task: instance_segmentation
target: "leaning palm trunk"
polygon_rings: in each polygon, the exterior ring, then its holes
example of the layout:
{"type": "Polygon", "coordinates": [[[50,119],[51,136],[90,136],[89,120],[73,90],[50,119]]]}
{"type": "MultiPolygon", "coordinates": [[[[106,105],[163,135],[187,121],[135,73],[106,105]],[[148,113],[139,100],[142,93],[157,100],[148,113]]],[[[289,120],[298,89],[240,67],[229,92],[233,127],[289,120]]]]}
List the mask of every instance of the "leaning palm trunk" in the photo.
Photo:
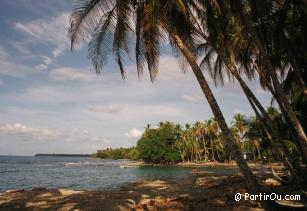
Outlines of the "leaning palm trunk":
{"type": "Polygon", "coordinates": [[[261,188],[256,178],[251,171],[243,157],[237,142],[233,140],[231,133],[228,127],[220,109],[212,92],[207,81],[203,75],[201,70],[197,63],[196,59],[192,52],[184,43],[179,36],[170,30],[169,31],[170,35],[180,50],[187,60],[191,67],[193,72],[196,77],[201,88],[211,108],[216,120],[218,123],[225,138],[227,147],[231,149],[234,157],[246,181],[249,185],[250,190],[255,193],[260,192],[261,188]]]}
{"type": "MultiPolygon", "coordinates": [[[[277,97],[277,101],[280,107],[284,107],[285,112],[282,112],[285,118],[288,116],[291,123],[296,131],[304,158],[305,161],[307,161],[307,138],[303,128],[295,113],[292,108],[282,87],[278,79],[277,74],[271,62],[270,56],[268,54],[265,47],[266,42],[264,38],[258,38],[258,33],[250,26],[254,25],[250,22],[248,22],[249,18],[242,12],[243,17],[246,22],[244,25],[251,34],[256,35],[254,41],[258,48],[259,52],[258,52],[263,58],[264,64],[263,66],[267,68],[266,70],[270,77],[271,78],[275,93],[277,97]]],[[[259,15],[255,9],[254,13],[259,19],[259,15]]],[[[271,81],[267,82],[267,86],[271,86],[271,81]]],[[[254,4],[258,1],[253,1],[252,4],[254,4]]],[[[251,6],[256,8],[255,4],[251,6]]]]}
{"type": "Polygon", "coordinates": [[[278,79],[275,71],[273,71],[273,72],[271,75],[274,88],[277,95],[278,101],[278,103],[282,103],[283,107],[287,113],[287,114],[284,115],[288,115],[289,119],[290,119],[292,124],[295,129],[298,136],[299,142],[300,143],[305,160],[307,160],[307,138],[303,128],[300,123],[287,98],[283,91],[278,79]]]}
{"type": "MultiPolygon", "coordinates": [[[[263,57],[267,70],[270,75],[270,79],[271,79],[274,90],[275,91],[270,90],[273,95],[273,91],[275,93],[274,97],[275,97],[279,105],[282,109],[281,110],[284,117],[286,118],[288,117],[297,134],[299,142],[304,158],[305,161],[307,161],[307,138],[303,128],[295,113],[292,108],[290,103],[286,96],[280,83],[276,72],[273,67],[269,57],[265,50],[263,49],[262,44],[258,41],[256,39],[256,43],[259,48],[260,53],[263,57]]],[[[271,86],[270,82],[267,82],[267,86],[269,87],[271,86]]]]}
{"type": "Polygon", "coordinates": [[[232,75],[236,78],[240,85],[248,100],[256,115],[260,120],[262,123],[262,127],[270,143],[273,147],[272,152],[275,157],[281,157],[281,159],[285,165],[286,167],[293,176],[297,176],[299,178],[298,172],[302,170],[298,169],[295,169],[294,165],[291,163],[289,158],[287,154],[288,154],[287,148],[283,145],[282,140],[280,136],[277,131],[273,129],[273,124],[267,113],[257,98],[242,79],[238,73],[236,69],[233,68],[229,65],[227,65],[228,69],[231,71],[232,75]],[[263,119],[258,112],[257,108],[259,109],[263,117],[263,119]],[[277,140],[273,140],[273,137],[277,137],[277,140]],[[271,132],[273,132],[273,136],[272,136],[271,132]]]}

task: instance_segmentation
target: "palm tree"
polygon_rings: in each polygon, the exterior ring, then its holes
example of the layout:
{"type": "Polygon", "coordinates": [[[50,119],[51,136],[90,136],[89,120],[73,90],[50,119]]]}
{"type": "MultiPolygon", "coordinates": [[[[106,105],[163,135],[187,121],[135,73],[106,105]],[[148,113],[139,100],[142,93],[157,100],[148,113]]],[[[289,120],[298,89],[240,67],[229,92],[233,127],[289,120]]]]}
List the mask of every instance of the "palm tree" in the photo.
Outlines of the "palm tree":
{"type": "MultiPolygon", "coordinates": [[[[251,79],[255,76],[252,70],[251,72],[250,62],[251,64],[250,58],[246,57],[244,53],[242,57],[242,48],[250,48],[249,44],[246,40],[242,38],[240,24],[235,21],[236,19],[229,15],[229,11],[225,11],[226,7],[221,15],[209,16],[213,12],[208,12],[206,18],[208,23],[205,27],[199,26],[198,29],[202,31],[201,36],[206,41],[198,46],[198,53],[206,53],[201,63],[201,67],[208,67],[211,76],[216,84],[220,81],[223,85],[225,69],[228,77],[235,77],[239,83],[253,109],[258,118],[263,121],[263,126],[266,132],[265,134],[272,143],[276,143],[280,142],[280,137],[272,128],[272,124],[265,110],[257,98],[243,80],[237,67],[237,60],[240,60],[241,65],[245,67],[243,69],[248,78],[251,79]],[[206,28],[210,32],[209,36],[206,35],[205,30],[206,28]],[[277,137],[277,142],[271,139],[272,137],[277,137]],[[214,65],[211,65],[212,61],[214,61],[214,65]],[[218,20],[220,24],[216,24],[218,20]],[[225,15],[227,18],[225,21],[225,15]],[[220,37],[220,39],[215,38],[220,37]],[[260,114],[258,111],[259,108],[260,114]],[[222,44],[220,40],[222,40],[222,44]]],[[[277,144],[276,150],[280,152],[282,147],[277,144]]]]}
{"type": "Polygon", "coordinates": [[[232,123],[233,126],[236,127],[240,135],[240,138],[243,138],[247,130],[247,122],[244,115],[243,115],[239,113],[238,113],[234,115],[232,123]]]}
{"type": "Polygon", "coordinates": [[[238,113],[234,115],[232,123],[232,126],[236,128],[239,136],[239,140],[241,140],[243,147],[243,152],[246,153],[245,148],[245,142],[246,140],[244,138],[245,134],[247,131],[247,121],[245,120],[245,116],[239,113],[238,113]]]}
{"type": "MultiPolygon", "coordinates": [[[[307,138],[304,130],[301,124],[292,108],[288,98],[283,89],[278,77],[278,69],[281,75],[282,75],[286,65],[294,59],[287,56],[285,62],[279,51],[277,52],[272,46],[283,46],[281,42],[276,43],[270,39],[276,37],[277,32],[279,35],[281,30],[284,34],[282,23],[285,19],[284,14],[288,11],[282,11],[279,15],[277,12],[281,9],[273,9],[272,1],[261,0],[263,1],[249,0],[250,12],[250,17],[244,16],[244,25],[252,35],[256,48],[256,52],[253,54],[257,56],[256,69],[259,73],[266,87],[272,92],[278,103],[284,116],[290,120],[289,122],[294,128],[297,134],[299,142],[301,146],[304,158],[307,160],[307,138]],[[265,22],[266,19],[276,16],[278,17],[277,22],[265,22]],[[258,23],[255,28],[251,27],[256,20],[258,23]],[[278,32],[274,31],[275,26],[278,32]],[[273,54],[277,54],[277,57],[273,54]]],[[[283,9],[289,8],[289,1],[285,1],[283,9]]],[[[299,50],[301,43],[296,43],[299,50]]],[[[286,53],[290,49],[285,49],[286,53]]]]}
{"type": "MultiPolygon", "coordinates": [[[[244,35],[244,28],[252,28],[245,25],[246,20],[242,20],[242,14],[245,14],[242,8],[241,2],[235,2],[239,5],[229,3],[229,5],[221,5],[218,7],[211,7],[207,3],[206,8],[206,13],[207,25],[203,27],[199,27],[199,30],[204,32],[200,33],[206,42],[200,46],[200,50],[205,51],[205,56],[201,64],[206,64],[209,68],[211,75],[216,81],[221,81],[223,84],[223,67],[226,66],[228,77],[233,76],[237,79],[245,94],[248,100],[259,119],[263,122],[263,126],[269,141],[275,145],[276,154],[284,154],[286,161],[287,159],[287,154],[280,153],[286,149],[281,143],[281,137],[273,128],[272,122],[269,119],[265,110],[258,100],[241,78],[237,69],[237,65],[242,65],[248,78],[253,78],[253,67],[262,64],[256,64],[250,59],[253,57],[246,54],[253,49],[258,52],[259,50],[258,44],[245,38],[249,36],[244,35]],[[214,67],[212,68],[211,62],[214,51],[217,55],[214,67]],[[206,35],[204,28],[209,32],[206,35]],[[261,112],[262,118],[260,115],[257,109],[261,112]],[[273,140],[274,136],[277,140],[273,140]],[[242,24],[245,27],[241,27],[242,24]],[[241,9],[241,11],[236,10],[241,9]]],[[[289,110],[285,109],[281,102],[282,92],[276,94],[274,90],[271,87],[271,91],[276,98],[280,98],[278,101],[285,117],[289,119],[289,122],[295,122],[294,117],[289,110]],[[292,121],[287,113],[288,111],[292,117],[292,121]]],[[[300,136],[303,158],[306,158],[304,151],[303,152],[305,144],[302,144],[304,138],[302,133],[300,136]]],[[[281,91],[277,80],[273,85],[275,89],[281,91]]],[[[298,129],[296,131],[302,132],[300,129],[297,120],[295,123],[298,129]]],[[[261,81],[266,82],[262,76],[261,81]]],[[[258,67],[257,70],[262,69],[258,67]]],[[[271,76],[274,77],[275,73],[271,76]]]]}
{"type": "Polygon", "coordinates": [[[216,160],[215,153],[215,147],[214,139],[215,141],[219,130],[219,127],[216,121],[212,118],[205,122],[206,130],[206,134],[209,139],[210,143],[210,145],[212,160],[214,161],[216,160]]]}
{"type": "Polygon", "coordinates": [[[119,66],[123,78],[124,76],[123,56],[129,55],[129,36],[133,33],[131,20],[135,19],[135,26],[136,44],[135,48],[137,67],[140,76],[142,74],[144,63],[146,62],[152,80],[155,79],[158,67],[159,49],[159,44],[165,33],[169,36],[170,42],[173,48],[178,50],[185,58],[189,64],[206,98],[217,121],[225,139],[227,147],[232,149],[233,155],[252,192],[260,192],[260,187],[255,177],[244,160],[238,144],[232,137],[224,117],[208,83],[201,70],[197,62],[197,59],[193,52],[193,36],[195,32],[190,20],[192,15],[189,11],[189,7],[194,5],[195,2],[178,0],[165,2],[156,0],[149,1],[125,0],[111,0],[107,1],[99,0],[83,0],[78,3],[73,11],[70,20],[69,36],[71,41],[72,49],[78,42],[90,39],[89,46],[89,57],[92,61],[97,73],[99,74],[109,55],[113,53],[119,66]]]}

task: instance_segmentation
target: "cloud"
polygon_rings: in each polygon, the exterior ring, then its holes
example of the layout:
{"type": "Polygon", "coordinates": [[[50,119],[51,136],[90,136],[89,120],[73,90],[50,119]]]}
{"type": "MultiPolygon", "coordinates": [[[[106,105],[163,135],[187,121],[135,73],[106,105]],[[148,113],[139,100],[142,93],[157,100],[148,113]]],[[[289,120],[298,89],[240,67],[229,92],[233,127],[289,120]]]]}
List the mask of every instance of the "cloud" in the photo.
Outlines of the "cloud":
{"type": "Polygon", "coordinates": [[[97,113],[103,113],[116,114],[120,113],[123,109],[120,105],[116,104],[110,104],[112,105],[102,106],[89,106],[88,109],[89,111],[97,113]]]}
{"type": "Polygon", "coordinates": [[[50,57],[46,56],[41,56],[43,60],[43,63],[47,65],[48,65],[52,63],[52,59],[50,57]]]}
{"type": "Polygon", "coordinates": [[[52,54],[55,58],[59,56],[60,54],[61,56],[62,50],[61,48],[55,48],[52,52],[52,54]]]}
{"type": "Polygon", "coordinates": [[[70,142],[68,143],[75,142],[81,143],[84,142],[93,142],[104,143],[105,139],[101,137],[95,136],[85,129],[75,128],[67,130],[52,130],[44,128],[32,127],[30,127],[20,123],[15,123],[11,124],[0,124],[0,135],[21,136],[27,136],[34,140],[40,140],[47,141],[45,140],[61,141],[70,142]]]}
{"type": "Polygon", "coordinates": [[[56,16],[49,19],[40,19],[32,21],[26,22],[16,22],[13,27],[18,31],[22,32],[30,36],[34,41],[42,43],[46,43],[50,44],[54,47],[53,54],[55,58],[59,56],[65,50],[69,47],[69,41],[67,37],[67,33],[69,21],[69,12],[63,12],[56,16]]]}
{"type": "MultiPolygon", "coordinates": [[[[181,70],[179,64],[178,59],[175,58],[171,56],[168,56],[164,55],[166,56],[161,56],[159,63],[159,67],[158,69],[159,71],[156,79],[158,84],[161,80],[161,82],[179,80],[184,80],[191,77],[192,73],[190,68],[187,68],[186,71],[181,70]]],[[[134,64],[130,65],[125,69],[129,70],[126,72],[135,72],[136,74],[136,66],[137,65],[134,64]]],[[[144,76],[149,76],[147,67],[145,65],[144,70],[144,76]]]]}
{"type": "Polygon", "coordinates": [[[32,70],[34,69],[32,69],[26,65],[21,64],[13,62],[11,59],[11,56],[4,48],[0,46],[0,75],[5,75],[20,78],[25,76],[26,74],[35,72],[32,70]]]}
{"type": "Polygon", "coordinates": [[[47,129],[42,129],[29,127],[25,125],[18,123],[14,123],[16,124],[10,124],[0,125],[0,134],[20,135],[26,135],[39,139],[47,139],[54,138],[58,137],[58,134],[54,132],[47,129]]]}
{"type": "Polygon", "coordinates": [[[64,80],[73,81],[91,81],[95,79],[97,79],[96,75],[88,70],[75,68],[67,67],[62,67],[60,68],[56,68],[51,70],[50,73],[50,78],[54,80],[61,81],[66,81],[64,80]]]}
{"type": "Polygon", "coordinates": [[[129,132],[125,134],[127,137],[135,139],[139,139],[142,135],[143,133],[142,131],[135,128],[132,128],[129,132]]]}
{"type": "Polygon", "coordinates": [[[44,70],[48,68],[49,67],[45,64],[40,64],[33,67],[37,70],[44,70]]]}
{"type": "Polygon", "coordinates": [[[196,95],[183,95],[182,98],[183,99],[186,101],[191,102],[204,102],[204,96],[196,95]]]}

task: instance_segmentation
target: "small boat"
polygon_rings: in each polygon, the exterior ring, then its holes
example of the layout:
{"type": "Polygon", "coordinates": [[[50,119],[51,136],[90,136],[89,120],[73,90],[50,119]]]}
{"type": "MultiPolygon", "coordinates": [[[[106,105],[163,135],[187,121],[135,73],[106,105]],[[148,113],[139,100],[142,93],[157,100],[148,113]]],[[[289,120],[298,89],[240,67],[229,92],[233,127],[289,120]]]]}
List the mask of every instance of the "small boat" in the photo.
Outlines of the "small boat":
{"type": "Polygon", "coordinates": [[[120,165],[120,168],[137,168],[140,166],[138,165],[120,165]]]}
{"type": "Polygon", "coordinates": [[[194,169],[190,172],[188,173],[195,174],[213,174],[213,172],[201,170],[195,169],[194,169]]]}

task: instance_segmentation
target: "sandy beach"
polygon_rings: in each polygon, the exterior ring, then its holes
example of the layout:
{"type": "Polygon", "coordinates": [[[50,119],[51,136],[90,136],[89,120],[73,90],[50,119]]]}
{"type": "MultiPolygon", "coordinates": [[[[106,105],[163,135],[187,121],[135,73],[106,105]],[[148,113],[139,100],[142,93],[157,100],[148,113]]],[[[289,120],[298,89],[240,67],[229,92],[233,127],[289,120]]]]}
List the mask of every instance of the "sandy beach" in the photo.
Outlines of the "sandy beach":
{"type": "MultiPolygon", "coordinates": [[[[191,173],[185,178],[178,180],[173,179],[141,181],[135,182],[123,187],[119,190],[109,191],[79,191],[64,189],[55,189],[35,188],[31,190],[13,190],[0,194],[0,210],[40,210],[44,209],[49,210],[226,210],[264,210],[258,202],[241,200],[237,203],[234,199],[235,193],[247,193],[242,176],[241,175],[227,176],[219,176],[213,175],[208,172],[203,171],[195,174],[191,173]]],[[[282,194],[295,192],[303,195],[307,193],[302,190],[298,189],[292,191],[283,186],[275,180],[269,177],[268,168],[257,165],[252,165],[253,170],[259,175],[268,191],[277,191],[282,194]]],[[[302,208],[306,202],[306,195],[303,200],[296,202],[291,202],[291,206],[302,208]]],[[[282,171],[282,166],[276,164],[274,167],[280,174],[282,171]]]]}

